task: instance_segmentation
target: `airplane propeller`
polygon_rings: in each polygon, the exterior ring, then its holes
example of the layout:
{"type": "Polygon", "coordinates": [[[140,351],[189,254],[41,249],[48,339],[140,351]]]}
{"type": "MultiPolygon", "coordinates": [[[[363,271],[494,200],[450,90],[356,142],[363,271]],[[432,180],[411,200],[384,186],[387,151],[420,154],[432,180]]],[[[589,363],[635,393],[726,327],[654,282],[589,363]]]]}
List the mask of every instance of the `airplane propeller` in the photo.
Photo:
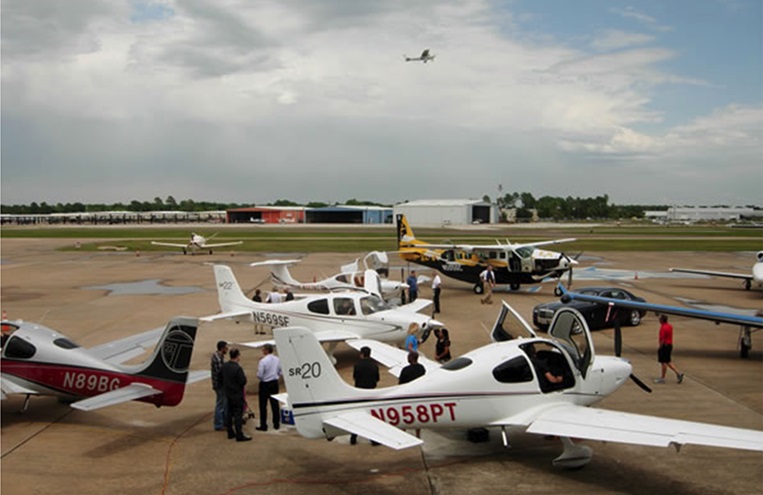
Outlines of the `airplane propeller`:
{"type": "MultiPolygon", "coordinates": [[[[621,327],[618,319],[615,319],[614,332],[614,351],[616,357],[621,357],[622,349],[622,342],[621,327]]],[[[653,390],[632,373],[629,376],[631,380],[643,390],[649,393],[653,390]]]]}

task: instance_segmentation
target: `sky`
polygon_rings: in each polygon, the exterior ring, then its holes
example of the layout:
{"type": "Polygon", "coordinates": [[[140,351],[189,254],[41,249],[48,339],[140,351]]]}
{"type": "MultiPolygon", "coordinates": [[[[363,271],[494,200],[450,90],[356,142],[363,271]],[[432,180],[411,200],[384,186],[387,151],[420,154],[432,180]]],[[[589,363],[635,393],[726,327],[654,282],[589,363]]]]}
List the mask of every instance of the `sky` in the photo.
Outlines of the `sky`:
{"type": "Polygon", "coordinates": [[[611,204],[763,205],[763,0],[576,0],[511,1],[435,0],[177,0],[155,1],[78,0],[2,0],[0,200],[4,204],[153,201],[155,197],[264,205],[279,199],[341,203],[352,198],[390,204],[407,200],[481,198],[511,192],[531,192],[534,196],[593,197],[608,194],[611,204]],[[432,63],[405,62],[426,48],[437,57],[432,63]]]}

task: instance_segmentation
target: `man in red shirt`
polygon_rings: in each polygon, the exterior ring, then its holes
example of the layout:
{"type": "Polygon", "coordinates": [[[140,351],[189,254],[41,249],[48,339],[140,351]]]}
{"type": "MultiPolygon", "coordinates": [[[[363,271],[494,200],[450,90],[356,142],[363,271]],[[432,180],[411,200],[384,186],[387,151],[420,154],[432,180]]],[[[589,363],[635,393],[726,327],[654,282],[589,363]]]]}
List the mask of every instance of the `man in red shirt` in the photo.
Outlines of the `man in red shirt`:
{"type": "Polygon", "coordinates": [[[658,360],[661,364],[661,378],[655,379],[655,383],[659,383],[664,384],[667,370],[668,367],[675,373],[679,384],[683,382],[684,373],[679,372],[673,364],[671,356],[672,352],[673,336],[673,327],[669,324],[667,315],[663,314],[659,316],[660,327],[659,332],[659,341],[658,360]]]}

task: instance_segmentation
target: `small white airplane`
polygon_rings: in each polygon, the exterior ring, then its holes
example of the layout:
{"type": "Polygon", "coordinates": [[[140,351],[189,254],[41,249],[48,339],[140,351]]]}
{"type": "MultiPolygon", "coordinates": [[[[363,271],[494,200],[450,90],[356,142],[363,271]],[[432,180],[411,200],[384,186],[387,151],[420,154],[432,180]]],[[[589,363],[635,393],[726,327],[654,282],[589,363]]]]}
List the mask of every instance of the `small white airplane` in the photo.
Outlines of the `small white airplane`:
{"type": "Polygon", "coordinates": [[[299,290],[316,291],[355,290],[364,290],[383,298],[399,296],[401,290],[409,288],[407,284],[368,274],[368,270],[377,273],[369,267],[369,258],[376,260],[372,265],[388,265],[387,253],[374,251],[368,254],[364,260],[365,270],[360,270],[357,258],[353,263],[341,266],[339,273],[325,279],[313,282],[301,282],[294,279],[289,270],[289,266],[299,263],[301,260],[273,260],[251,263],[251,267],[269,266],[271,271],[271,278],[274,284],[279,287],[288,287],[299,290]],[[369,276],[371,281],[378,280],[379,286],[367,286],[365,282],[369,276]]]}
{"type": "MultiPolygon", "coordinates": [[[[221,313],[201,318],[202,322],[223,319],[243,320],[276,328],[296,325],[309,327],[319,341],[330,343],[329,354],[333,352],[339,342],[362,338],[402,344],[408,334],[409,327],[413,322],[419,325],[419,338],[424,341],[435,327],[443,327],[442,323],[418,312],[432,304],[428,299],[418,299],[412,303],[393,308],[378,296],[360,291],[338,292],[300,297],[291,301],[276,303],[260,303],[252,301],[245,296],[230,268],[224,265],[213,265],[221,313]]],[[[275,344],[272,339],[241,344],[250,347],[259,347],[267,343],[275,344]]],[[[373,280],[375,272],[369,271],[365,283],[372,286],[379,282],[373,280]]]]}
{"type": "Polygon", "coordinates": [[[420,61],[426,63],[429,61],[434,61],[436,55],[430,53],[430,49],[425,49],[419,57],[412,57],[404,56],[405,62],[416,61],[420,61]]]}
{"type": "Polygon", "coordinates": [[[196,250],[208,250],[209,255],[213,253],[213,248],[225,247],[230,246],[239,245],[243,243],[243,241],[238,241],[222,243],[216,243],[212,244],[207,241],[211,240],[214,236],[214,235],[208,239],[201,235],[192,232],[190,239],[186,244],[152,241],[151,245],[155,245],[182,248],[183,254],[187,254],[190,249],[192,256],[196,250]]]}
{"type": "Polygon", "coordinates": [[[678,272],[699,274],[720,277],[732,278],[744,280],[745,289],[749,291],[754,283],[757,288],[763,288],[763,251],[759,251],[757,254],[757,262],[753,265],[751,274],[746,274],[725,272],[698,270],[694,269],[674,268],[669,269],[672,272],[678,272]]]}
{"type": "MultiPolygon", "coordinates": [[[[631,377],[644,388],[649,389],[632,376],[632,365],[621,357],[596,355],[585,319],[574,309],[566,308],[557,313],[549,331],[550,338],[539,338],[515,310],[505,303],[493,331],[493,343],[472,351],[441,366],[429,361],[426,375],[406,384],[371,390],[359,389],[347,384],[331,365],[311,330],[295,327],[282,329],[275,333],[287,391],[280,399],[292,410],[296,428],[301,435],[310,438],[324,437],[330,440],[339,435],[355,434],[395,449],[421,445],[422,440],[400,429],[493,427],[501,429],[504,445],[509,447],[509,431],[517,431],[560,437],[564,450],[554,461],[555,467],[578,468],[588,463],[593,455],[590,447],[573,443],[573,438],[679,448],[686,443],[758,451],[763,451],[763,431],[750,430],[612,411],[588,407],[610,395],[631,377]],[[559,382],[553,384],[545,371],[550,371],[559,382]],[[510,321],[505,318],[510,313],[515,316],[510,321]],[[520,339],[519,332],[528,336],[520,339]]],[[[368,340],[362,345],[373,345],[371,356],[398,354],[397,361],[404,362],[405,351],[368,340]]]]}
{"type": "Polygon", "coordinates": [[[747,358],[752,345],[752,332],[763,330],[763,317],[737,314],[657,304],[621,299],[606,298],[582,293],[567,291],[560,283],[559,291],[563,293],[562,301],[566,303],[572,300],[586,301],[600,304],[604,304],[614,307],[621,307],[643,311],[653,311],[658,314],[669,314],[707,320],[717,323],[725,323],[740,325],[738,344],[741,358],[747,358]]]}
{"type": "Polygon", "coordinates": [[[26,394],[23,410],[27,408],[31,395],[53,395],[72,402],[70,407],[87,411],[135,400],[151,403],[157,406],[175,406],[181,402],[187,384],[209,376],[209,371],[189,374],[188,370],[199,320],[193,318],[175,317],[164,327],[91,348],[84,349],[63,335],[42,325],[20,321],[3,321],[1,374],[0,385],[3,400],[10,394],[26,394]],[[153,355],[144,363],[136,365],[122,365],[126,361],[141,354],[156,343],[153,355]]]}

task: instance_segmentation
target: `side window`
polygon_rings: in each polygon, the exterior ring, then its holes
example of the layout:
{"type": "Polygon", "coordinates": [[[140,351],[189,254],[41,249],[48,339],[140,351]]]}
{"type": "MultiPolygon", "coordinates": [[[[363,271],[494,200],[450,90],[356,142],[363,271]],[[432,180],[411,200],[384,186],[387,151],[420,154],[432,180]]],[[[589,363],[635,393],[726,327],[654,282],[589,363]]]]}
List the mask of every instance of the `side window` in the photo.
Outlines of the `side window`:
{"type": "Polygon", "coordinates": [[[356,313],[354,305],[354,300],[350,298],[344,298],[338,297],[334,299],[334,310],[337,315],[355,315],[356,313]]]}
{"type": "Polygon", "coordinates": [[[493,370],[492,374],[497,381],[503,383],[516,383],[529,382],[533,380],[533,375],[531,371],[530,366],[526,359],[522,356],[518,356],[497,366],[493,370]]]}
{"type": "Polygon", "coordinates": [[[320,299],[315,301],[308,303],[307,307],[309,311],[314,313],[328,315],[329,313],[329,305],[327,299],[320,299]]]}
{"type": "Polygon", "coordinates": [[[12,337],[3,348],[4,355],[9,358],[28,359],[33,357],[36,352],[36,347],[32,344],[19,337],[12,337]]]}

